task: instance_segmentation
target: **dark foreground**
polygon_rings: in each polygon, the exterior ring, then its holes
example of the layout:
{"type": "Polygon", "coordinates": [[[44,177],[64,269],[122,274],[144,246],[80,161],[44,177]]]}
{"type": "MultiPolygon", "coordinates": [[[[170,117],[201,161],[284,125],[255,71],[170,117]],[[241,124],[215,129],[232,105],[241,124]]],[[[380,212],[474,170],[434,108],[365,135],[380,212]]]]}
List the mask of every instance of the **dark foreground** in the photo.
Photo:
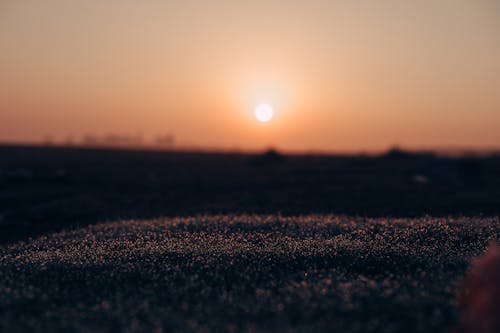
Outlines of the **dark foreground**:
{"type": "Polygon", "coordinates": [[[66,231],[0,247],[0,332],[69,331],[105,332],[174,331],[288,331],[311,332],[326,331],[349,332],[446,332],[456,324],[458,315],[455,300],[457,284],[463,278],[471,258],[482,253],[490,241],[500,234],[499,218],[464,218],[372,219],[314,215],[290,218],[271,216],[226,215],[141,221],[122,221],[96,225],[72,231],[66,231]]]}
{"type": "Polygon", "coordinates": [[[87,149],[75,148],[0,146],[0,244],[60,230],[120,219],[148,219],[167,216],[192,216],[202,214],[279,214],[291,216],[311,214],[339,214],[376,217],[384,216],[403,217],[478,215],[497,216],[500,212],[500,155],[480,158],[449,158],[395,151],[379,156],[282,155],[271,152],[266,154],[237,154],[87,149]]]}

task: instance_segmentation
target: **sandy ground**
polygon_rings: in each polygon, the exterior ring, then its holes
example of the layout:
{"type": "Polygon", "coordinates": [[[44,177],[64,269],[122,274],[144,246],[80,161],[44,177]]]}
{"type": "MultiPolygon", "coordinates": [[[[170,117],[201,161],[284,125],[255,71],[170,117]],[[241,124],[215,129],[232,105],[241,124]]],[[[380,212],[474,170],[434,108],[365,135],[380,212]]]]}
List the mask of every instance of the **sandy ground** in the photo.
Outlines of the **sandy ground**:
{"type": "Polygon", "coordinates": [[[455,302],[457,285],[463,278],[472,258],[483,253],[490,241],[499,237],[500,223],[498,218],[461,218],[373,219],[326,215],[310,215],[297,217],[229,215],[149,220],[128,220],[95,225],[71,231],[65,231],[0,247],[0,332],[70,331],[126,332],[155,331],[224,331],[376,332],[446,332],[456,324],[459,313],[455,302]]]}

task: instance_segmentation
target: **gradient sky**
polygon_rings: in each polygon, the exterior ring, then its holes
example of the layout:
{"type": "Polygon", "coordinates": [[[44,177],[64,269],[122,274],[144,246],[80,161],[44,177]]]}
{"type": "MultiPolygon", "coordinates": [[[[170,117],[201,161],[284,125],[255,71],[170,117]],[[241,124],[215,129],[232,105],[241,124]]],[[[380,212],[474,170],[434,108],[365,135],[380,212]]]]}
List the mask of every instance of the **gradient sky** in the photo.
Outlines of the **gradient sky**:
{"type": "Polygon", "coordinates": [[[204,0],[134,1],[2,0],[0,6],[0,141],[34,142],[48,135],[61,140],[69,136],[142,133],[146,138],[172,132],[180,145],[207,147],[253,149],[271,146],[291,150],[379,150],[395,144],[411,148],[428,147],[500,147],[500,2],[495,0],[346,1],[322,0],[204,0]],[[261,124],[252,115],[253,107],[264,100],[273,105],[278,113],[271,123],[261,124]]]}

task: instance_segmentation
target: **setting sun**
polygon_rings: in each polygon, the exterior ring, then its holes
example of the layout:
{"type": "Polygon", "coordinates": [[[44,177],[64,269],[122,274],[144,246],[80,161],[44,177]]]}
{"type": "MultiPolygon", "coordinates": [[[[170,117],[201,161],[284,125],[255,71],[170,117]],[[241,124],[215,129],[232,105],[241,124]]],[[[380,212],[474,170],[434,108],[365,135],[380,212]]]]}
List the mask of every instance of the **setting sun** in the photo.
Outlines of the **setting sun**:
{"type": "Polygon", "coordinates": [[[254,112],[256,118],[259,122],[263,122],[263,123],[271,121],[274,115],[274,111],[272,106],[268,104],[264,103],[257,105],[254,112]]]}

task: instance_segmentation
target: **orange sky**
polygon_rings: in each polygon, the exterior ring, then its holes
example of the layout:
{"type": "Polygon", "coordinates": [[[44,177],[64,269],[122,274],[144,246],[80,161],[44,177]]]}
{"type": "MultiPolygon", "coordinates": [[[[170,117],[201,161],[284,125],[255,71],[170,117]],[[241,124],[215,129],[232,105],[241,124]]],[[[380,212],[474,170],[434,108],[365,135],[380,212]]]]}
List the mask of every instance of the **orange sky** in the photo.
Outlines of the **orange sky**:
{"type": "Polygon", "coordinates": [[[396,144],[406,147],[468,147],[489,148],[500,147],[500,5],[494,0],[349,1],[319,0],[261,0],[245,1],[215,0],[123,1],[5,0],[0,3],[0,141],[35,142],[50,134],[56,141],[71,136],[142,133],[146,139],[165,133],[174,133],[177,144],[186,146],[255,149],[271,146],[291,150],[378,150],[396,144]],[[264,101],[274,105],[276,115],[270,123],[260,124],[253,116],[253,107],[264,101]]]}

